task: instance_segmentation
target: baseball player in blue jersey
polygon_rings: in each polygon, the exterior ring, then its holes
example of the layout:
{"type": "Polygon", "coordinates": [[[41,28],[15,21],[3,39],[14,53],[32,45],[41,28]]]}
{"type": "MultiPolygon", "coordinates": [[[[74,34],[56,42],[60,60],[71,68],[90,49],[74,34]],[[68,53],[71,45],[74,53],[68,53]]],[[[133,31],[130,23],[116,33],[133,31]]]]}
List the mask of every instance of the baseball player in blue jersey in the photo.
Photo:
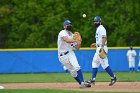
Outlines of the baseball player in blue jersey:
{"type": "Polygon", "coordinates": [[[113,85],[117,80],[116,76],[114,75],[110,67],[109,67],[107,55],[105,58],[101,58],[99,55],[99,52],[102,47],[106,53],[106,54],[108,53],[107,44],[107,37],[106,30],[102,24],[101,23],[102,20],[101,19],[99,16],[96,16],[94,19],[94,24],[96,28],[95,39],[96,37],[96,43],[92,43],[91,46],[92,47],[96,47],[96,52],[93,58],[92,65],[92,76],[90,80],[87,82],[90,84],[95,84],[96,75],[98,71],[99,66],[101,65],[105,71],[109,74],[111,78],[111,83],[110,81],[109,86],[113,85]]]}
{"type": "Polygon", "coordinates": [[[71,32],[72,30],[72,24],[70,20],[66,20],[66,22],[65,20],[63,24],[64,26],[64,30],[61,30],[59,33],[57,42],[58,50],[58,56],[59,60],[69,71],[74,79],[79,83],[81,89],[82,88],[91,87],[91,85],[85,82],[84,81],[83,75],[81,69],[79,65],[75,54],[73,50],[73,48],[79,49],[80,47],[80,43],[73,39],[73,33],[71,32]]]}

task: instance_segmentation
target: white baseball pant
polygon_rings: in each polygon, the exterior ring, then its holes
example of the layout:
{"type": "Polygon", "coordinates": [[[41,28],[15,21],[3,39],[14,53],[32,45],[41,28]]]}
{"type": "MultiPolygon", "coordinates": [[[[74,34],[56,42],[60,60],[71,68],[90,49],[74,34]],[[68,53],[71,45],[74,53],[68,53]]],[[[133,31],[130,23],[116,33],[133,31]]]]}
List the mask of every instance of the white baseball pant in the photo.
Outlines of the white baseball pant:
{"type": "Polygon", "coordinates": [[[61,56],[60,55],[58,56],[59,60],[70,72],[73,77],[77,77],[78,73],[77,75],[77,71],[81,68],[80,67],[79,65],[76,57],[74,51],[69,51],[69,53],[65,55],[61,56]]]}

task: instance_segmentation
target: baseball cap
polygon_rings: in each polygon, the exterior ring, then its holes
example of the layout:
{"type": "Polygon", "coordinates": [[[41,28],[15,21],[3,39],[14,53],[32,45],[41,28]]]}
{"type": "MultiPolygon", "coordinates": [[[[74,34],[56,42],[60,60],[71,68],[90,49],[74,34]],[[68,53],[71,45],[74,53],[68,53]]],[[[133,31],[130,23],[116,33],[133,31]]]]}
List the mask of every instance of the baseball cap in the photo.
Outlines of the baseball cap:
{"type": "Polygon", "coordinates": [[[67,21],[64,21],[63,25],[65,26],[72,23],[71,22],[70,20],[65,20],[67,21]]]}
{"type": "Polygon", "coordinates": [[[94,18],[95,23],[97,21],[101,21],[101,18],[99,16],[97,16],[95,17],[94,18]]]}

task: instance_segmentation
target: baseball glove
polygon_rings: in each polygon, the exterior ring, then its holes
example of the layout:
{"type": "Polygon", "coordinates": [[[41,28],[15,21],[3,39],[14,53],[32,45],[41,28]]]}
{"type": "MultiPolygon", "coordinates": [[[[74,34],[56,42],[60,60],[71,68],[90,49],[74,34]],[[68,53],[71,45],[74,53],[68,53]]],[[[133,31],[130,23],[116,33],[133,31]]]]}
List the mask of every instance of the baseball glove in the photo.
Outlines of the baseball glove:
{"type": "Polygon", "coordinates": [[[76,41],[81,43],[82,41],[82,40],[81,36],[79,32],[74,32],[73,39],[76,40],[76,41]]]}
{"type": "Polygon", "coordinates": [[[92,48],[96,48],[96,43],[93,43],[89,46],[92,48]]]}
{"type": "Polygon", "coordinates": [[[99,51],[99,55],[101,59],[104,59],[107,55],[107,54],[103,48],[102,47],[99,51]]]}

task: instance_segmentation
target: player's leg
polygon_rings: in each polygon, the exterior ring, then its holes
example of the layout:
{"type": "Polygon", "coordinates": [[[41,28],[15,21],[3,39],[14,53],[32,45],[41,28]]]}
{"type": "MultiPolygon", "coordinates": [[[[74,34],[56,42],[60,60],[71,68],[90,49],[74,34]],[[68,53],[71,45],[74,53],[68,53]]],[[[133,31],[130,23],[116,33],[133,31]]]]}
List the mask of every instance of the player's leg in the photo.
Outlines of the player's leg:
{"type": "MultiPolygon", "coordinates": [[[[103,59],[100,59],[101,66],[102,66],[104,70],[105,68],[105,70],[110,76],[112,80],[113,78],[114,80],[115,76],[112,71],[108,63],[108,57],[107,57],[103,59]]],[[[108,52],[108,51],[107,47],[104,47],[104,49],[106,52],[107,54],[108,52]]]]}
{"type": "Polygon", "coordinates": [[[140,72],[140,66],[138,66],[138,72],[140,72]]]}
{"type": "Polygon", "coordinates": [[[130,72],[133,72],[132,61],[129,61],[129,64],[130,72]]]}
{"type": "Polygon", "coordinates": [[[96,77],[98,70],[99,65],[100,67],[99,57],[97,53],[96,52],[93,58],[92,65],[92,76],[91,80],[95,80],[96,78],[96,77]]]}
{"type": "Polygon", "coordinates": [[[75,56],[74,52],[70,52],[70,57],[69,55],[70,62],[77,74],[77,77],[81,80],[79,81],[84,82],[84,80],[82,72],[77,60],[76,56],[75,56]]]}
{"type": "MultiPolygon", "coordinates": [[[[80,85],[81,83],[81,82],[79,78],[78,76],[77,78],[77,72],[73,66],[70,62],[68,53],[67,55],[64,55],[59,57],[59,61],[69,70],[71,74],[80,85]]],[[[79,68],[80,68],[80,67],[79,66],[79,68]]]]}
{"type": "Polygon", "coordinates": [[[98,71],[98,67],[100,66],[99,57],[97,53],[95,53],[95,54],[92,61],[92,76],[90,80],[86,82],[92,85],[96,84],[95,83],[96,76],[98,71]]]}
{"type": "Polygon", "coordinates": [[[98,70],[98,68],[92,68],[92,76],[91,80],[94,80],[95,81],[98,70]]]}
{"type": "Polygon", "coordinates": [[[108,58],[106,57],[107,58],[103,59],[102,58],[101,65],[103,68],[103,70],[104,68],[106,72],[110,75],[111,79],[111,81],[109,85],[111,86],[112,85],[117,81],[117,79],[115,75],[111,69],[108,63],[108,58]]]}
{"type": "Polygon", "coordinates": [[[67,68],[64,66],[63,67],[64,70],[67,74],[69,72],[67,68]]]}
{"type": "Polygon", "coordinates": [[[105,71],[109,74],[111,78],[114,78],[115,76],[112,71],[108,63],[108,58],[106,57],[107,58],[103,59],[102,58],[101,65],[103,68],[104,70],[105,68],[105,71]]]}
{"type": "Polygon", "coordinates": [[[135,61],[132,61],[132,72],[135,72],[135,61]]]}
{"type": "Polygon", "coordinates": [[[139,59],[138,70],[139,72],[140,70],[140,61],[139,59]]]}
{"type": "Polygon", "coordinates": [[[85,83],[84,80],[84,79],[81,69],[79,65],[76,57],[74,52],[72,50],[72,53],[71,51],[69,55],[71,56],[69,56],[70,62],[74,69],[73,71],[78,75],[74,75],[73,77],[78,81],[80,81],[80,83],[78,83],[82,86],[80,86],[81,88],[88,87],[92,87],[90,85],[85,83]]]}
{"type": "Polygon", "coordinates": [[[110,67],[109,65],[106,69],[105,67],[106,72],[110,75],[111,79],[112,79],[116,78],[115,74],[113,72],[110,67]]]}

